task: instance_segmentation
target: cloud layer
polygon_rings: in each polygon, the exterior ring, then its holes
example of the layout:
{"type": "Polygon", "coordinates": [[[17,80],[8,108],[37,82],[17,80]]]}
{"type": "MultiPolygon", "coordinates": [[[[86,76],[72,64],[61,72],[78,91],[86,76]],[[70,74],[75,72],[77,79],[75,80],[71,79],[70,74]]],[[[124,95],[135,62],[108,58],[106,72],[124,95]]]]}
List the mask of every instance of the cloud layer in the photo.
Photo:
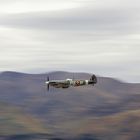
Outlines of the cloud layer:
{"type": "Polygon", "coordinates": [[[140,10],[140,2],[137,0],[129,1],[131,0],[113,0],[115,1],[107,0],[73,0],[75,1],[67,0],[68,1],[60,0],[21,0],[0,0],[0,71],[8,70],[12,70],[28,72],[35,72],[35,73],[53,70],[59,70],[80,71],[93,72],[99,75],[107,76],[111,76],[122,79],[129,82],[140,82],[140,76],[139,72],[140,68],[140,56],[139,58],[140,50],[140,18],[139,14],[140,10]]]}

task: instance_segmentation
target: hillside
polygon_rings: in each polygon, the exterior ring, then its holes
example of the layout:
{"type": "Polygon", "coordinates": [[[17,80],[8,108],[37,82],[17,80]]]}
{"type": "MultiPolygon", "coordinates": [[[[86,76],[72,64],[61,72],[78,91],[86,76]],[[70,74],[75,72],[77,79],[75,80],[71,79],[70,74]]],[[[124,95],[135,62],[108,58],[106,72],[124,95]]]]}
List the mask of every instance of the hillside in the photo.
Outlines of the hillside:
{"type": "MultiPolygon", "coordinates": [[[[98,84],[94,86],[88,86],[65,89],[59,89],[51,88],[49,92],[47,92],[45,84],[45,80],[47,79],[47,74],[29,74],[14,72],[4,72],[0,74],[0,107],[2,111],[0,112],[5,120],[0,122],[6,126],[4,130],[1,124],[0,127],[0,134],[13,135],[20,135],[34,133],[40,133],[45,134],[51,132],[52,135],[56,135],[60,138],[79,139],[89,138],[90,139],[102,139],[100,140],[109,139],[123,139],[129,140],[139,138],[138,131],[135,129],[131,129],[131,125],[132,126],[139,129],[139,123],[140,117],[139,113],[140,103],[140,84],[123,83],[123,82],[110,78],[104,77],[98,77],[98,84]],[[127,136],[122,137],[122,133],[125,128],[131,133],[127,136]],[[126,124],[124,129],[124,120],[128,120],[126,124]],[[137,119],[133,117],[133,113],[137,119]],[[117,128],[114,126],[118,124],[117,128]],[[11,118],[8,121],[7,118],[11,118]],[[24,121],[26,123],[21,123],[24,121]]],[[[73,73],[65,72],[50,72],[49,75],[50,79],[64,79],[68,78],[81,79],[90,79],[91,74],[83,73],[73,73]]]]}
{"type": "Polygon", "coordinates": [[[49,137],[50,133],[45,127],[41,121],[30,114],[30,115],[20,110],[23,110],[20,107],[12,106],[8,104],[0,102],[0,139],[5,137],[5,138],[13,136],[18,136],[19,134],[25,136],[23,135],[40,134],[44,134],[49,137]]]}
{"type": "Polygon", "coordinates": [[[84,134],[88,136],[90,136],[90,138],[105,140],[115,139],[116,140],[139,140],[140,138],[140,120],[139,122],[140,116],[140,110],[134,110],[132,111],[128,111],[111,115],[107,116],[97,117],[94,116],[90,117],[80,118],[76,120],[63,123],[62,123],[61,127],[66,129],[66,131],[71,132],[75,137],[77,136],[81,136],[84,134]]]}

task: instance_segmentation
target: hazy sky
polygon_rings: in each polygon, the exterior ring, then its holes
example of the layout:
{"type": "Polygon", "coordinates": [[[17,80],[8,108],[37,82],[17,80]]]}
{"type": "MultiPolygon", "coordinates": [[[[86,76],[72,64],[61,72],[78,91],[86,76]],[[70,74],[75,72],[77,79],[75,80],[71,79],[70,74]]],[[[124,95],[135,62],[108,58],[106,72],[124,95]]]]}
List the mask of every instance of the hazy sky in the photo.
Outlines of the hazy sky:
{"type": "Polygon", "coordinates": [[[140,82],[140,9],[140,0],[0,0],[0,71],[5,71],[9,70],[33,73],[39,73],[49,71],[61,70],[74,71],[78,71],[94,73],[98,75],[115,77],[130,82],[140,82]]]}

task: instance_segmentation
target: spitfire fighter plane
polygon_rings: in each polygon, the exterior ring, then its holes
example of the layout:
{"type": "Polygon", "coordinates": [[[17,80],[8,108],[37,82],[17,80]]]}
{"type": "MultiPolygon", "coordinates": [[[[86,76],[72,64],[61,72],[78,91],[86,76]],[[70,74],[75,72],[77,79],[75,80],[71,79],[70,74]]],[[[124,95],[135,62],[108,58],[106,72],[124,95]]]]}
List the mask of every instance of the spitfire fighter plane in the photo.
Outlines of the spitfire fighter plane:
{"type": "Polygon", "coordinates": [[[44,82],[48,85],[47,86],[48,91],[50,86],[57,88],[69,88],[71,86],[75,86],[73,87],[88,85],[93,85],[97,83],[97,79],[95,75],[92,75],[90,79],[91,80],[75,80],[71,79],[61,80],[52,80],[50,81],[48,76],[48,78],[46,82],[44,82]]]}

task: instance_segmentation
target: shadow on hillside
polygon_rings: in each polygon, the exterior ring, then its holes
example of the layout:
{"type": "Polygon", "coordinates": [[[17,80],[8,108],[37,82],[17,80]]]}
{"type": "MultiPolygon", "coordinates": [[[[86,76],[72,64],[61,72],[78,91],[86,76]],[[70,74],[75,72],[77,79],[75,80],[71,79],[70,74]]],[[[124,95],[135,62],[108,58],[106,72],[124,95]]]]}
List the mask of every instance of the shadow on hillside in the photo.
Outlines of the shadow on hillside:
{"type": "Polygon", "coordinates": [[[0,135],[0,139],[5,140],[74,140],[72,139],[77,140],[98,140],[96,137],[96,136],[88,134],[83,134],[78,136],[74,138],[75,137],[71,138],[59,138],[59,137],[46,134],[22,134],[20,135],[5,136],[1,137],[0,135]]]}

